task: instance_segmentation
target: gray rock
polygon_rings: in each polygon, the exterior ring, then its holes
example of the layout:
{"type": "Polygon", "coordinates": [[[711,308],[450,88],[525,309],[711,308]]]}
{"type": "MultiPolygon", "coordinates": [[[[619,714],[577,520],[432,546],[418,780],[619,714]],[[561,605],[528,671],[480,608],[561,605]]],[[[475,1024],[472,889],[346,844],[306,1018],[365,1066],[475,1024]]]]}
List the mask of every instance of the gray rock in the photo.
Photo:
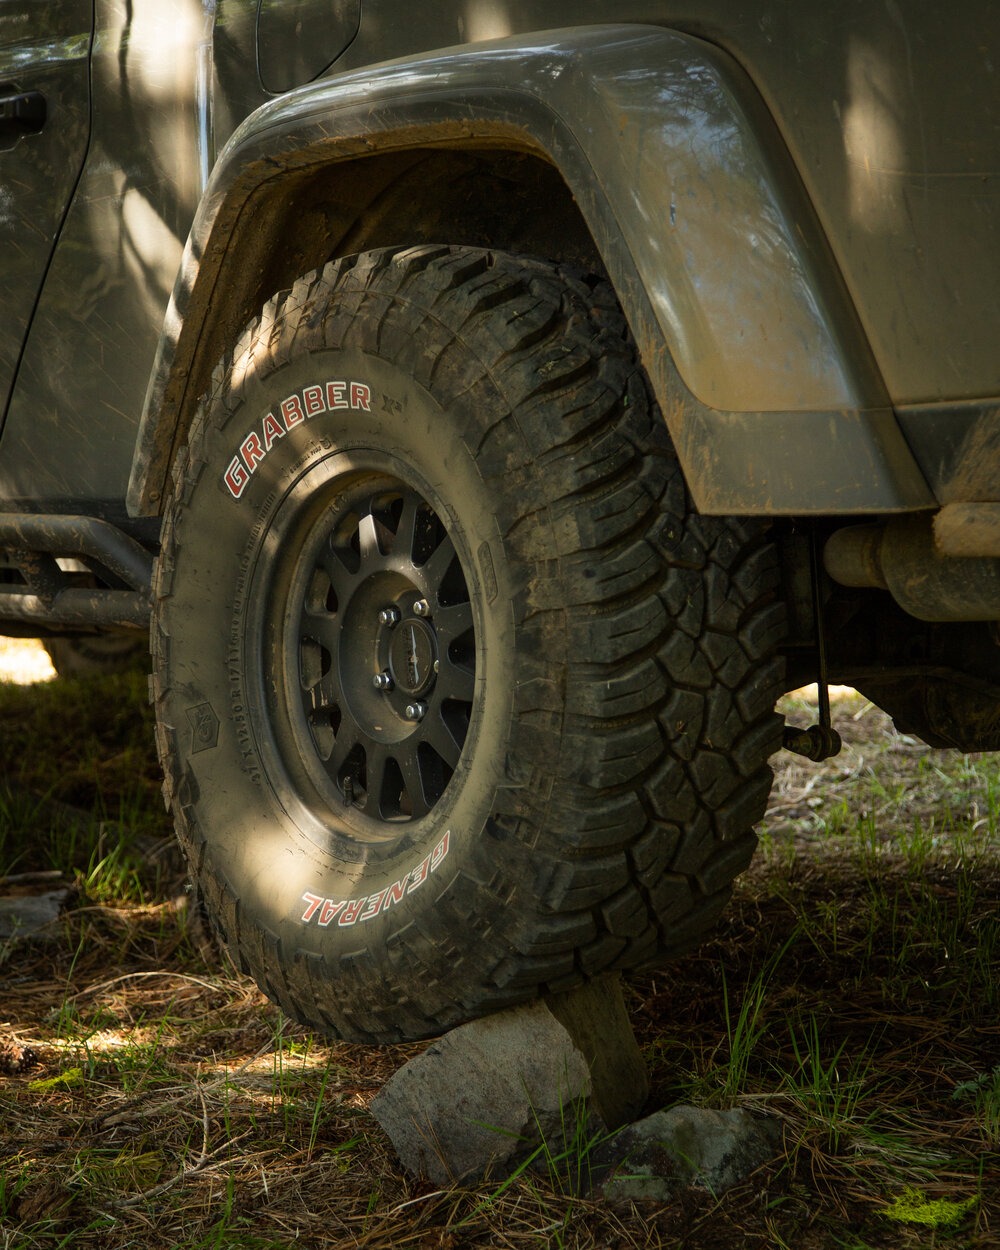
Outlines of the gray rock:
{"type": "Polygon", "coordinates": [[[745,1179],[754,1170],[776,1154],[781,1142],[780,1122],[740,1109],[720,1111],[678,1105],[626,1127],[596,1152],[595,1167],[607,1172],[598,1189],[607,1200],[644,1200],[669,1201],[685,1188],[698,1188],[717,1195],[745,1179]]]}
{"type": "Polygon", "coordinates": [[[69,894],[66,888],[38,894],[15,895],[0,897],[0,940],[12,938],[46,938],[54,935],[48,927],[58,917],[69,894]]]}
{"type": "Polygon", "coordinates": [[[436,1184],[507,1172],[544,1140],[548,1157],[578,1158],[584,1145],[611,1127],[616,1127],[646,1097],[646,1075],[624,1008],[616,978],[542,1002],[505,1011],[455,1029],[399,1070],[375,1097],[370,1110],[391,1139],[405,1168],[436,1184]]]}

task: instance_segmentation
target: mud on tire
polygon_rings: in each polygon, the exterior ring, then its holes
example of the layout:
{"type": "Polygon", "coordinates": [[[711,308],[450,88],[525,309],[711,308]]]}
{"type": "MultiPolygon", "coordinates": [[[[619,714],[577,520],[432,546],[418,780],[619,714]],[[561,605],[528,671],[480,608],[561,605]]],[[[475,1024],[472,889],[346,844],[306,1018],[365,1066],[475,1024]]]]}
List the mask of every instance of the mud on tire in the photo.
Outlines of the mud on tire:
{"type": "Polygon", "coordinates": [[[773,707],[783,672],[775,651],[784,630],[775,557],[758,523],[696,516],[613,295],[601,282],[547,264],[472,248],[424,247],[373,252],[326,266],[273,298],[218,368],[176,470],[157,577],[153,640],[159,745],[180,836],[207,906],[240,965],[291,1015],[336,1037],[379,1042],[432,1035],[473,1016],[616,969],[644,964],[690,947],[720,912],[734,876],[749,864],[771,777],[765,761],[781,740],[773,707]]]}

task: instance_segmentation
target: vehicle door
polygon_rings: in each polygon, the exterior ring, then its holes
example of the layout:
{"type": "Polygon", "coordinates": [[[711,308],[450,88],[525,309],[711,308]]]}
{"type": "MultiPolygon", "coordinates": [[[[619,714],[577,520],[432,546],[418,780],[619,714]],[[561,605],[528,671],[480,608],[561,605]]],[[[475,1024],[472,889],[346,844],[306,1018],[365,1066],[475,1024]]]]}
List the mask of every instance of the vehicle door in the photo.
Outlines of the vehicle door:
{"type": "Polygon", "coordinates": [[[93,0],[0,0],[0,309],[0,420],[5,412],[23,346],[49,260],[86,155],[90,128],[89,59],[93,25],[93,0]]]}

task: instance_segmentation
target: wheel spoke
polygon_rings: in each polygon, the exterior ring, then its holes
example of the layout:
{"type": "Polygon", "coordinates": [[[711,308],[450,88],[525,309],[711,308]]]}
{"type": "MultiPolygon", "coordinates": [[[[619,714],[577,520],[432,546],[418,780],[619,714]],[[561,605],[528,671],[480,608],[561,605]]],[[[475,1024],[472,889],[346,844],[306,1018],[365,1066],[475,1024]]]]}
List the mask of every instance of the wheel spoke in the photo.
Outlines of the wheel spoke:
{"type": "Polygon", "coordinates": [[[434,624],[438,639],[443,649],[458,637],[472,628],[473,624],[472,606],[469,601],[445,606],[439,606],[434,609],[434,624]]]}
{"type": "Polygon", "coordinates": [[[435,687],[435,693],[438,699],[450,699],[469,704],[473,702],[475,690],[475,673],[464,667],[453,663],[445,655],[440,662],[440,668],[435,687]]]}
{"type": "Polygon", "coordinates": [[[361,570],[354,571],[352,565],[357,562],[357,555],[352,548],[333,547],[321,556],[319,565],[329,578],[335,594],[339,600],[344,600],[361,574],[361,570]]]}
{"type": "Polygon", "coordinates": [[[410,801],[412,818],[416,819],[426,814],[430,809],[430,804],[425,794],[422,778],[415,751],[400,752],[398,760],[403,777],[406,791],[410,801]]]}
{"type": "Polygon", "coordinates": [[[340,633],[340,624],[336,617],[328,613],[315,612],[305,609],[302,614],[299,630],[300,638],[304,640],[312,640],[321,645],[331,656],[335,662],[339,651],[340,633]]]}
{"type": "Polygon", "coordinates": [[[345,718],[335,740],[331,754],[325,762],[326,769],[334,782],[338,783],[338,774],[351,752],[361,740],[361,733],[357,726],[351,721],[345,718]]]}
{"type": "Polygon", "coordinates": [[[446,534],[422,567],[422,571],[427,584],[436,591],[443,581],[456,555],[454,545],[450,537],[446,534]]]}
{"type": "Polygon", "coordinates": [[[438,711],[425,722],[423,739],[440,757],[452,771],[457,767],[462,748],[461,744],[456,741],[450,729],[438,711]]]}
{"type": "Polygon", "coordinates": [[[382,793],[384,785],[386,769],[389,757],[388,749],[384,745],[365,740],[364,744],[366,753],[366,796],[362,809],[365,815],[379,820],[382,816],[382,793]]]}
{"type": "Polygon", "coordinates": [[[362,570],[369,573],[371,564],[380,562],[384,559],[379,542],[379,524],[370,512],[361,518],[358,529],[362,570]]]}
{"type": "Polygon", "coordinates": [[[415,541],[418,506],[418,498],[411,492],[407,492],[403,498],[403,505],[393,544],[393,554],[398,557],[404,557],[412,561],[415,541]]]}

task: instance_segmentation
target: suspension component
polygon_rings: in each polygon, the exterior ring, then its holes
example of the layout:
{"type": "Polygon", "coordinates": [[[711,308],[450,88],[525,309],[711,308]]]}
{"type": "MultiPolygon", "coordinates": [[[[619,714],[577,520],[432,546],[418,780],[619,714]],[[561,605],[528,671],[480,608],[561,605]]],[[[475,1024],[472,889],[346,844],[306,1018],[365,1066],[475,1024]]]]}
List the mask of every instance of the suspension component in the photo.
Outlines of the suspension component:
{"type": "Polygon", "coordinates": [[[783,747],[814,762],[818,762],[837,755],[842,747],[842,740],[838,732],[833,729],[829,693],[825,635],[823,621],[820,575],[820,551],[815,531],[812,536],[810,555],[813,610],[817,647],[817,679],[819,723],[806,729],[786,724],[783,731],[783,747]]]}
{"type": "Polygon", "coordinates": [[[789,725],[785,726],[783,732],[783,747],[814,762],[820,762],[839,753],[843,743],[838,732],[828,725],[817,724],[804,729],[789,725]]]}

